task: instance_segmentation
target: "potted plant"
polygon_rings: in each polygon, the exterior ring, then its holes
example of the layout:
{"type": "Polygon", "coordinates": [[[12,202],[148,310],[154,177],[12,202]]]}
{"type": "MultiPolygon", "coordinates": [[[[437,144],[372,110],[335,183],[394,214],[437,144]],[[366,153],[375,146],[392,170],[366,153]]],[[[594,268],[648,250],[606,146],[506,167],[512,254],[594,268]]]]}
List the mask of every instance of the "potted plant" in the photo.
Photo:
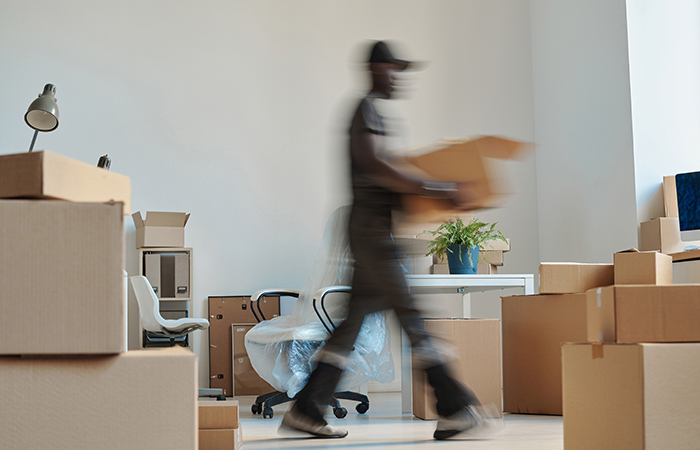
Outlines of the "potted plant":
{"type": "Polygon", "coordinates": [[[479,258],[479,251],[484,249],[484,244],[489,241],[499,239],[506,243],[506,239],[501,232],[495,229],[497,223],[489,224],[474,218],[467,224],[459,216],[443,223],[434,231],[427,230],[422,232],[432,234],[434,239],[430,241],[427,256],[432,255],[440,256],[446,254],[447,256],[450,274],[476,274],[479,258]]]}

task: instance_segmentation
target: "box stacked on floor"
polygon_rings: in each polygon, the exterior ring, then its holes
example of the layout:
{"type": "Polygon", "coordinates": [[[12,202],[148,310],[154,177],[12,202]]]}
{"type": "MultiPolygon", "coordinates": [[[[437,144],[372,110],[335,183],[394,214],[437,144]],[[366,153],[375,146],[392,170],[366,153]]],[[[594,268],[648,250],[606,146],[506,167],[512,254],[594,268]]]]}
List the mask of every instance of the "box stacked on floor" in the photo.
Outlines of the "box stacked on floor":
{"type": "Polygon", "coordinates": [[[48,152],[0,156],[0,284],[4,287],[0,300],[0,328],[3,332],[0,348],[0,434],[3,448],[52,448],[59,443],[62,448],[98,449],[151,448],[191,449],[197,446],[196,374],[195,357],[191,352],[174,350],[126,352],[126,318],[123,215],[129,210],[130,185],[129,178],[48,152]],[[159,410],[168,414],[154,414],[153,405],[159,410]]]}
{"type": "Polygon", "coordinates": [[[504,411],[515,413],[562,415],[561,343],[586,341],[586,289],[613,284],[613,264],[555,263],[542,263],[540,267],[540,295],[519,295],[502,298],[503,356],[503,385],[504,411]]]}
{"type": "Polygon", "coordinates": [[[565,343],[562,347],[564,425],[565,449],[615,449],[696,448],[700,435],[695,422],[700,415],[700,388],[697,384],[700,368],[697,362],[700,355],[700,284],[672,285],[672,257],[660,253],[628,251],[615,254],[615,285],[588,290],[586,297],[588,342],[565,343]]]}
{"type": "Polygon", "coordinates": [[[220,401],[209,399],[205,400],[200,400],[198,405],[199,419],[199,430],[198,434],[199,450],[238,450],[242,444],[242,436],[239,418],[239,404],[238,400],[220,401]]]}

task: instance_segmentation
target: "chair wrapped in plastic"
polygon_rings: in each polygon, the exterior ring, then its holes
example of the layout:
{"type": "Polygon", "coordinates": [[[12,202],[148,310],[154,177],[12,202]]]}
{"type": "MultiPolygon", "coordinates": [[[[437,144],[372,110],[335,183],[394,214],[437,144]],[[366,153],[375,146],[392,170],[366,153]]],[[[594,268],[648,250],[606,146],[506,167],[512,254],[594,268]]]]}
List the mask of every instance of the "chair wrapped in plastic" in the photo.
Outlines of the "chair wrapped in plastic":
{"type": "MultiPolygon", "coordinates": [[[[335,327],[343,321],[347,312],[353,263],[349,245],[347,229],[350,207],[346,206],[338,209],[330,216],[324,232],[323,241],[312,270],[300,291],[281,289],[269,289],[256,292],[251,298],[253,311],[259,299],[265,296],[288,296],[297,298],[292,314],[266,320],[258,307],[260,322],[246,334],[245,346],[255,372],[277,390],[257,397],[251,409],[254,414],[262,414],[264,419],[273,416],[272,406],[289,401],[302,389],[317,363],[319,352],[335,327]]],[[[366,412],[370,403],[366,396],[352,391],[368,381],[388,382],[394,380],[394,365],[390,347],[390,340],[385,313],[379,312],[367,316],[338,386],[331,406],[336,417],[343,418],[348,411],[339,405],[338,399],[348,399],[357,401],[356,410],[360,413],[366,412]]]]}

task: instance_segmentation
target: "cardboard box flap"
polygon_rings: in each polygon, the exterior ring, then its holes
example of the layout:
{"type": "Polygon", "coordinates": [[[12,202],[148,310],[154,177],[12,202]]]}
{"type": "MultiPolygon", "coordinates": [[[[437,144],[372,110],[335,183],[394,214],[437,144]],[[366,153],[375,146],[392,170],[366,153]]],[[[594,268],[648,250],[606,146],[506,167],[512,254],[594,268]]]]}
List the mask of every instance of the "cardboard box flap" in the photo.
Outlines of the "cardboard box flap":
{"type": "Polygon", "coordinates": [[[140,211],[138,211],[134,213],[133,212],[132,217],[136,228],[143,228],[144,224],[140,211]]]}
{"type": "Polygon", "coordinates": [[[473,146],[478,149],[482,157],[505,159],[513,159],[520,156],[529,148],[528,144],[495,136],[480,136],[470,140],[451,140],[446,141],[456,144],[451,147],[457,151],[462,145],[469,146],[473,146]]]}
{"type": "Polygon", "coordinates": [[[190,213],[172,212],[147,211],[145,219],[142,219],[140,211],[138,211],[132,215],[136,228],[140,228],[146,226],[171,227],[184,227],[189,219],[190,213]]]}
{"type": "Polygon", "coordinates": [[[640,253],[640,251],[638,249],[634,248],[624,250],[616,252],[619,253],[640,253]]]}
{"type": "Polygon", "coordinates": [[[442,141],[431,147],[422,149],[406,156],[406,160],[421,170],[442,180],[459,181],[466,181],[473,180],[473,174],[483,171],[481,158],[513,159],[525,149],[525,143],[500,138],[492,136],[483,136],[472,140],[460,140],[442,141]],[[458,160],[461,164],[454,164],[458,160]]]}

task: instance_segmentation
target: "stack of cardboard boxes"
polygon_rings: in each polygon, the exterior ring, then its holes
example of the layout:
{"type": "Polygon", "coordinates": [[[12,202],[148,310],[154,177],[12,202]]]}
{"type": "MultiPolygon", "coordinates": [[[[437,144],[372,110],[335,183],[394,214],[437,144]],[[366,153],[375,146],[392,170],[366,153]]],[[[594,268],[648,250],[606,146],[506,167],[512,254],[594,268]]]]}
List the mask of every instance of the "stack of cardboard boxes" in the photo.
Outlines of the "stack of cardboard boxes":
{"type": "Polygon", "coordinates": [[[502,301],[503,343],[504,411],[517,413],[563,414],[565,449],[610,449],[695,448],[700,435],[694,421],[700,413],[700,390],[696,382],[700,372],[700,284],[673,284],[672,256],[656,252],[632,250],[615,253],[613,264],[543,263],[540,267],[540,295],[503,297],[502,301]]]}
{"type": "Polygon", "coordinates": [[[239,418],[239,402],[236,400],[221,401],[209,400],[200,400],[198,409],[199,413],[199,450],[230,450],[239,449],[242,444],[242,436],[239,418]]]}
{"type": "Polygon", "coordinates": [[[696,422],[700,414],[700,388],[697,383],[700,369],[700,284],[673,284],[672,257],[661,253],[632,251],[614,254],[615,285],[589,290],[586,295],[587,342],[566,343],[562,346],[564,434],[565,449],[615,449],[696,448],[700,435],[696,422]]]}
{"type": "Polygon", "coordinates": [[[0,285],[4,286],[0,300],[0,399],[0,434],[3,448],[43,448],[104,449],[147,448],[192,449],[197,447],[197,377],[195,355],[183,349],[126,352],[126,314],[124,257],[124,214],[130,210],[130,178],[49,152],[42,152],[0,156],[0,268],[0,285]]]}

